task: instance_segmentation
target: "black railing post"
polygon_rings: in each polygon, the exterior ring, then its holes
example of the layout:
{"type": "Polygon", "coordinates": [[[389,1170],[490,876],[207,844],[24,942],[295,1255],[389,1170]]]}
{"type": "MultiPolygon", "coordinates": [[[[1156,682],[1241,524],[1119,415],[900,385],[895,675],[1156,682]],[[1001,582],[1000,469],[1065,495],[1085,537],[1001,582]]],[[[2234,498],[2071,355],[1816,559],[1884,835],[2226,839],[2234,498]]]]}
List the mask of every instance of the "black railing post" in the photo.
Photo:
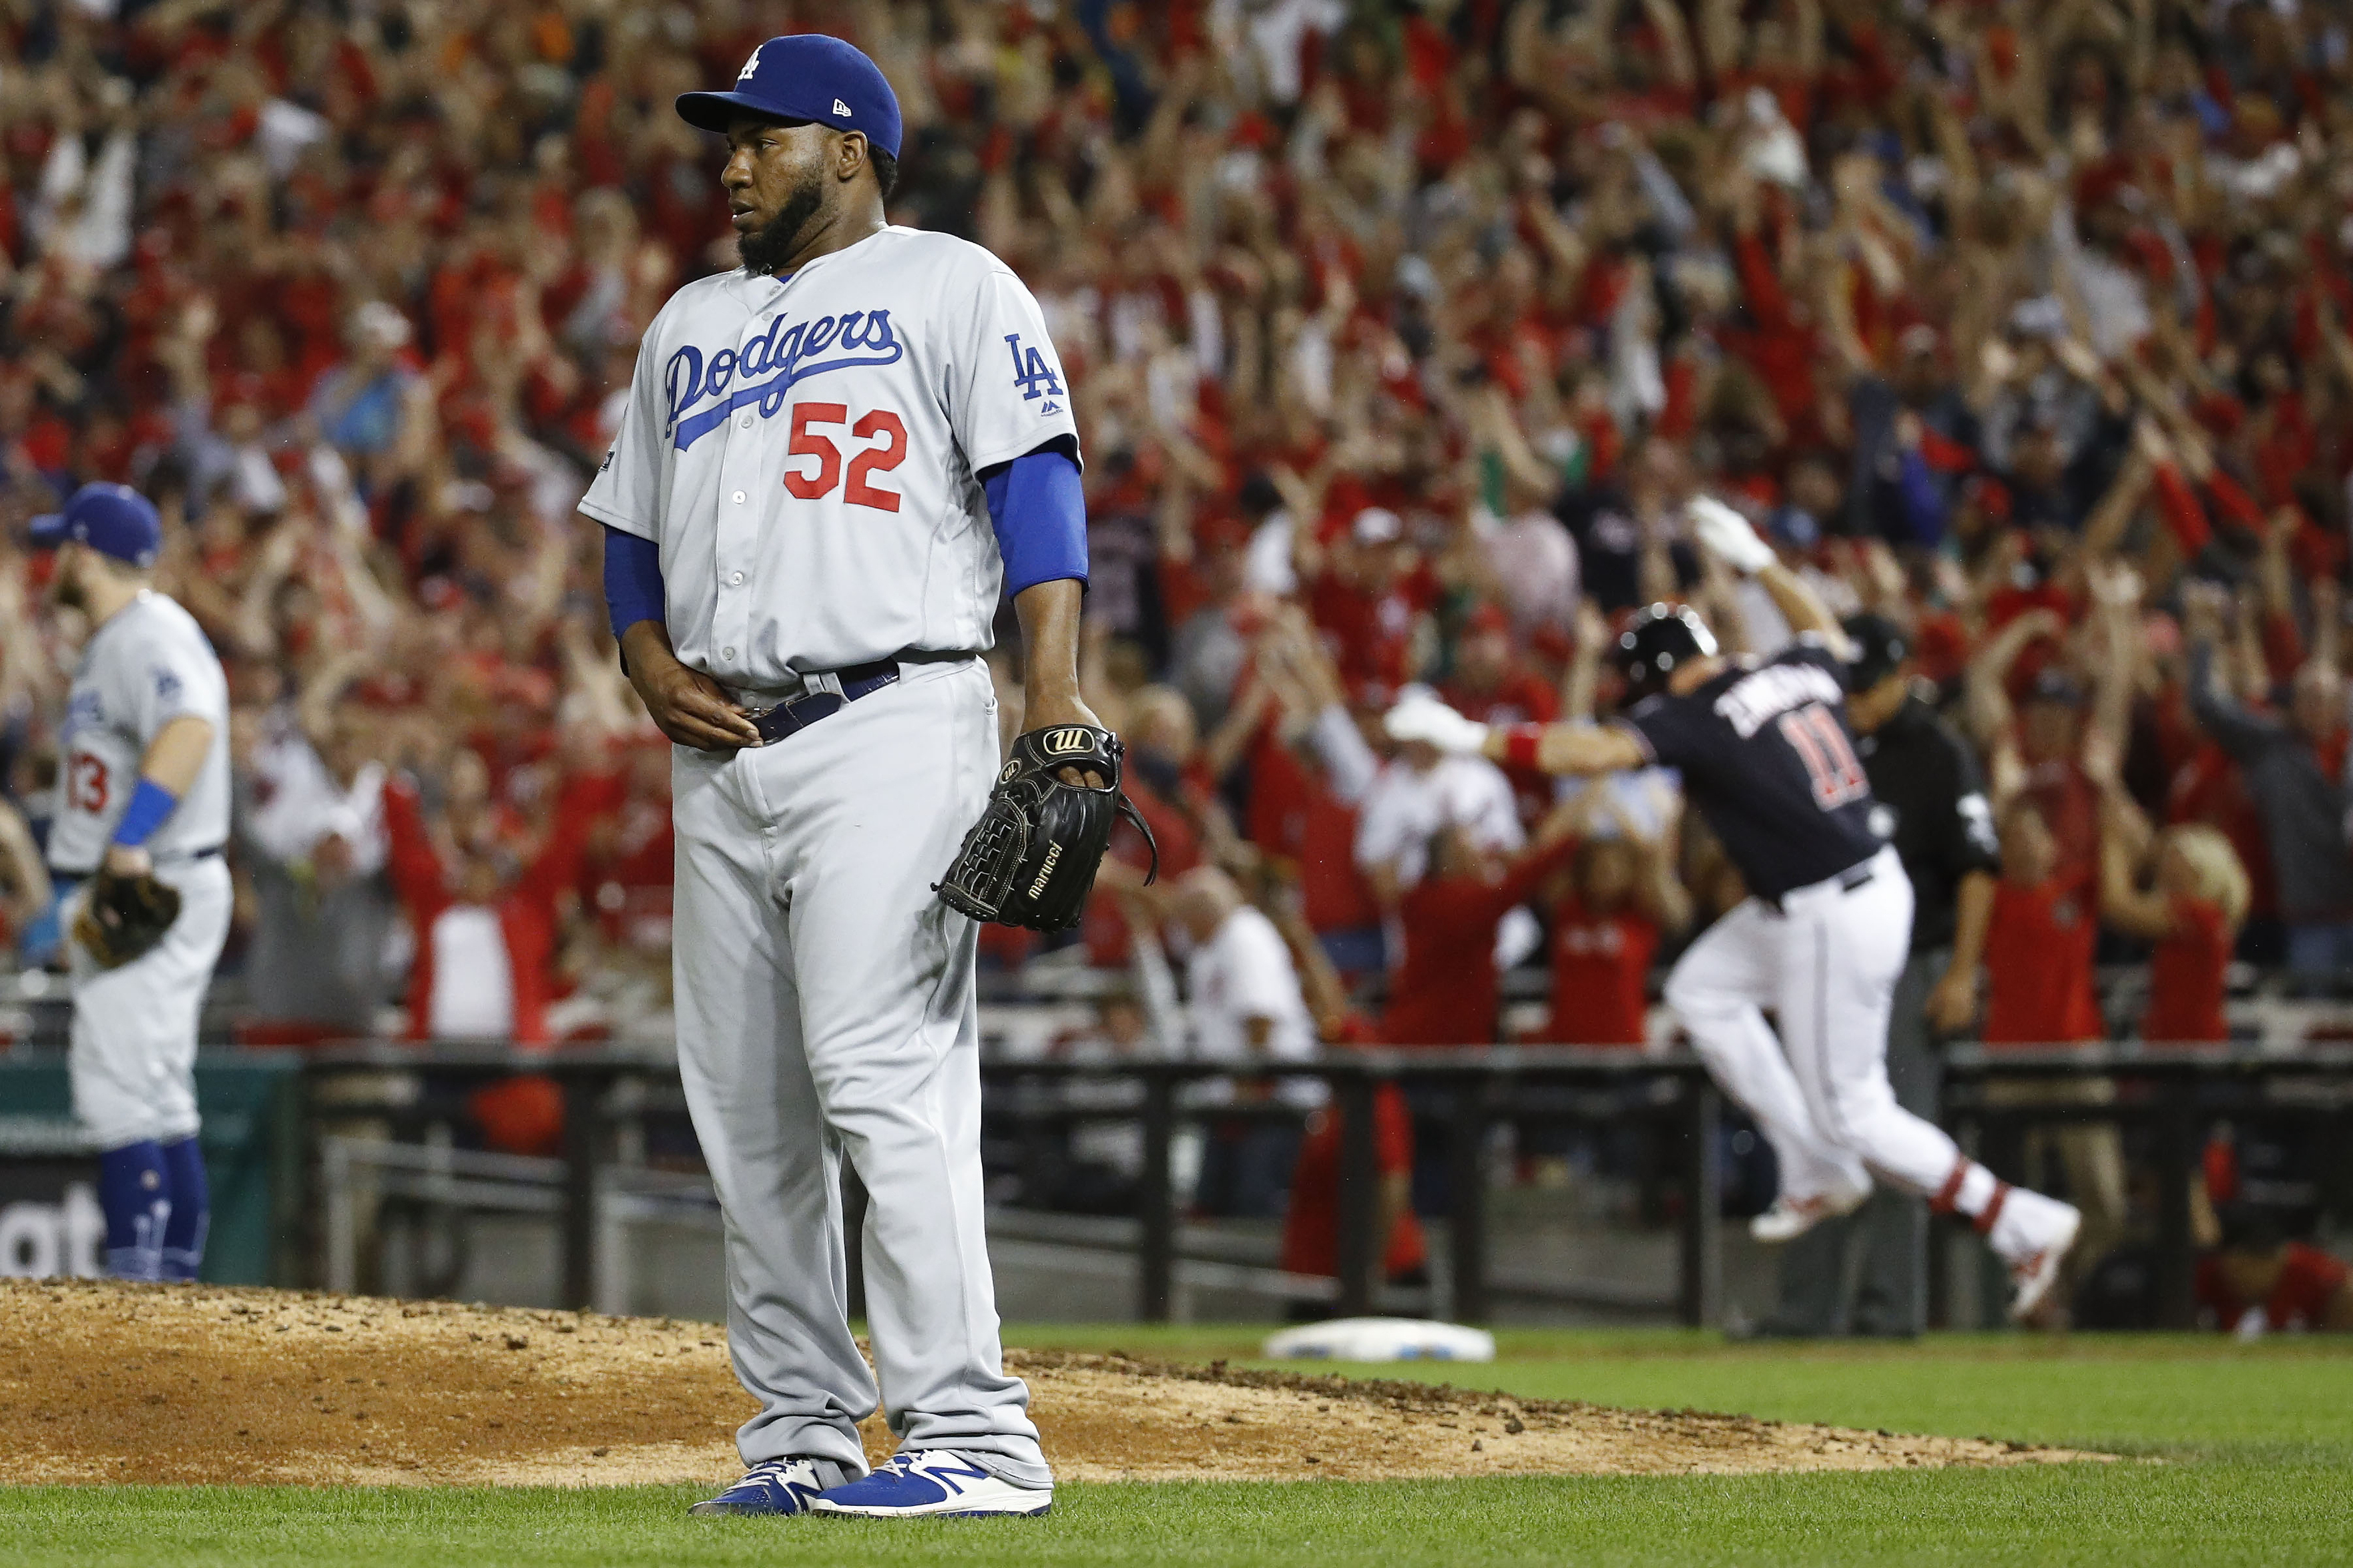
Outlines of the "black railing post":
{"type": "Polygon", "coordinates": [[[1449,1155],[1450,1221],[1450,1261],[1452,1279],[1452,1314],[1456,1321],[1471,1323],[1485,1322],[1491,1315],[1487,1278],[1485,1145],[1488,1128],[1489,1076],[1464,1074],[1455,1079],[1449,1155]]]}
{"type": "Polygon", "coordinates": [[[1379,1232],[1380,1189],[1374,1117],[1375,1080],[1367,1072],[1356,1070],[1335,1074],[1333,1106],[1341,1118],[1337,1209],[1338,1314],[1345,1318],[1371,1313],[1387,1240],[1379,1232]]]}
{"type": "Polygon", "coordinates": [[[2193,1176],[2200,1163],[2196,1110],[2197,1081],[2187,1075],[2168,1074],[2158,1079],[2158,1161],[2159,1184],[2158,1290],[2158,1327],[2185,1331],[2196,1327],[2195,1253],[2192,1222],[2193,1176]]]}
{"type": "Polygon", "coordinates": [[[1684,1211],[1682,1223],[1679,1308],[1682,1321],[1692,1327],[1710,1327],[1719,1322],[1722,1290],[1720,1219],[1722,1176],[1717,1138],[1721,1097],[1705,1074],[1694,1070],[1685,1075],[1683,1099],[1685,1110],[1684,1211]]]}
{"type": "Polygon", "coordinates": [[[1166,1322],[1172,1317],[1176,1229],[1172,1173],[1175,1081],[1171,1075],[1157,1072],[1145,1075],[1143,1121],[1144,1157],[1138,1192],[1140,1230],[1138,1268],[1139,1282],[1138,1316],[1145,1322],[1166,1322]]]}
{"type": "Polygon", "coordinates": [[[605,1083],[601,1075],[577,1070],[562,1078],[565,1117],[563,1136],[564,1182],[562,1266],[564,1306],[577,1310],[592,1307],[596,1276],[596,1240],[595,1168],[600,1131],[605,1083]]]}

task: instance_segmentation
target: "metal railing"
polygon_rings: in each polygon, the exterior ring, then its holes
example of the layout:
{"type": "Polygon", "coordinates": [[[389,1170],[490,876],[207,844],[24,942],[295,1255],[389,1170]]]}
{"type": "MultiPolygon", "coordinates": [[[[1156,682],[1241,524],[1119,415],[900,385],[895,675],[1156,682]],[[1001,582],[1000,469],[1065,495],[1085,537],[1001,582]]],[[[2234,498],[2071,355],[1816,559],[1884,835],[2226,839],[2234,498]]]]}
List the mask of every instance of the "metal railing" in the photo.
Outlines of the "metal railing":
{"type": "MultiPolygon", "coordinates": [[[[1497,1278],[1491,1255],[1482,1152],[1497,1122],[1590,1120],[1541,1102],[1546,1087],[1646,1089],[1617,1097],[1620,1114],[1650,1117],[1676,1152],[1676,1318],[1694,1326],[1719,1323],[1722,1314],[1719,1122],[1724,1103],[1697,1058],[1686,1052],[1535,1047],[1334,1052],[1238,1076],[1231,1064],[1150,1060],[1106,1063],[1036,1060],[983,1062],[984,1089],[997,1108],[1030,1100],[1037,1120],[1131,1120],[1142,1129],[1143,1155],[1134,1227],[1139,1319],[1157,1322],[1172,1316],[1180,1253],[1172,1151],[1180,1124],[1233,1114],[1230,1107],[1187,1103],[1186,1086],[1217,1079],[1309,1077],[1324,1082],[1340,1118],[1336,1279],[1327,1298],[1343,1316],[1371,1310],[1383,1295],[1374,1098],[1385,1083],[1413,1090],[1425,1113],[1440,1103],[1448,1125],[1448,1247],[1453,1316],[1470,1322],[1491,1318],[1497,1278]],[[1141,1086],[1134,1110],[1059,1109],[1036,1088],[1083,1079],[1123,1079],[1141,1086]]],[[[2158,1138],[2161,1321],[2184,1327],[2192,1320],[2191,1186],[2207,1121],[2239,1102],[2353,1131],[2353,1047],[2318,1046],[2290,1052],[2158,1048],[2129,1044],[2040,1048],[1957,1047],[1947,1053],[1947,1124],[1985,1142],[2041,1124],[2096,1120],[2155,1129],[2158,1138]],[[2095,1105],[1991,1104],[1981,1089],[1992,1078],[2115,1080],[2116,1099],[2095,1105]],[[2304,1086],[2296,1094],[2274,1092],[2284,1082],[2304,1086]]],[[[306,1056],[310,1074],[427,1073],[465,1080],[524,1072],[548,1075],[563,1086],[567,1119],[553,1209],[559,1218],[564,1301],[586,1306],[603,1295],[597,1169],[606,1152],[614,1089],[634,1084],[628,1102],[643,1107],[646,1086],[676,1083],[678,1067],[666,1047],[610,1046],[521,1051],[499,1045],[364,1043],[327,1047],[306,1056]]]]}

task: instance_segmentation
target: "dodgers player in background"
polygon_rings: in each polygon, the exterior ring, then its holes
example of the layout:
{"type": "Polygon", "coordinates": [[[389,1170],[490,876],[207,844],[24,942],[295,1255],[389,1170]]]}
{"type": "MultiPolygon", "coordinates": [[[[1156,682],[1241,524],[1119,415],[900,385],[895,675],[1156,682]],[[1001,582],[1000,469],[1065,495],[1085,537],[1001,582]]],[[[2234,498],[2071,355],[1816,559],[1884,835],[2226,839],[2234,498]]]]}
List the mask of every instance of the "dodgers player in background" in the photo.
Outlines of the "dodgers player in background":
{"type": "Polygon", "coordinates": [[[144,497],[121,485],[94,483],[78,489],[62,512],[34,520],[32,543],[57,552],[48,595],[55,605],[81,612],[90,627],[70,687],[47,858],[61,894],[73,994],[69,1071],[75,1113],[98,1137],[108,1273],[124,1279],[194,1280],[200,1267],[209,1212],[193,1075],[201,1002],[229,928],[232,878],[220,854],[229,826],[227,681],[210,643],[188,612],[150,585],[163,535],[156,510],[144,497]],[[157,947],[114,969],[100,968],[72,936],[77,886],[103,868],[123,877],[151,873],[180,892],[181,910],[157,947]]]}
{"type": "Polygon", "coordinates": [[[974,926],[932,891],[985,806],[1000,758],[993,688],[982,661],[1002,587],[1013,595],[1026,647],[1025,728],[1094,721],[1077,695],[1076,645],[1086,553],[1075,423],[1037,303],[1004,264],[974,244],[885,223],[902,130],[896,97],[874,63],[844,41],[806,34],[767,40],[746,61],[733,90],[682,95],[681,116],[728,139],[723,175],[744,265],[681,289],[646,332],[617,443],[580,507],[605,528],[607,596],[631,680],[674,748],[677,868],[674,968],[679,1051],[690,1109],[724,1210],[731,1356],[761,1409],[738,1433],[747,1475],[697,1513],[1043,1514],[1052,1489],[1022,1382],[1004,1373],[982,1216],[974,926]],[[849,1159],[870,1193],[863,1258],[880,1397],[901,1449],[870,1477],[857,1427],[879,1396],[849,1329],[838,1172],[849,1159]]]}

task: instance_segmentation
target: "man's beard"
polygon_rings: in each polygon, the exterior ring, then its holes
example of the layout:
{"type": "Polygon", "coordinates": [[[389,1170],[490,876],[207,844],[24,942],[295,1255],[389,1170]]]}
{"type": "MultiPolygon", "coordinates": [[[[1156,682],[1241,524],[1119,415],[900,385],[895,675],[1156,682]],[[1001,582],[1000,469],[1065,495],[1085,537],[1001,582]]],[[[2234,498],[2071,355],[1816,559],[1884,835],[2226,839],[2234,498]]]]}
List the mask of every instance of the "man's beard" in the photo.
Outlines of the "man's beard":
{"type": "Polygon", "coordinates": [[[78,566],[69,563],[56,574],[49,595],[52,603],[62,608],[79,611],[87,611],[88,600],[78,566]]]}
{"type": "Polygon", "coordinates": [[[746,269],[755,274],[774,274],[789,260],[797,250],[803,229],[823,204],[822,180],[813,179],[793,192],[776,216],[766,224],[739,238],[739,253],[746,269]]]}

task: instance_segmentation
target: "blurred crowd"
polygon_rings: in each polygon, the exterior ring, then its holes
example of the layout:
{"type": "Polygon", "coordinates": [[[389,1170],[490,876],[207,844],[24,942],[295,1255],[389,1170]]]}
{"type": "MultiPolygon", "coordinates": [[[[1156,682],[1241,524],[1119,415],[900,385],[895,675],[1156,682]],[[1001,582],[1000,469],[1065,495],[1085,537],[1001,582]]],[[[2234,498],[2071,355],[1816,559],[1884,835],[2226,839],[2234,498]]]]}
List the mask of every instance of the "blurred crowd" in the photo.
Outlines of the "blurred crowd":
{"type": "MultiPolygon", "coordinates": [[[[1742,895],[1738,878],[1661,775],[1575,790],[1388,742],[1377,719],[1413,682],[1485,720],[1607,718],[1612,622],[1653,599],[1695,604],[1732,652],[1770,653],[1789,633],[1767,601],[1694,548],[1682,507],[1703,489],[1744,509],[1832,605],[1895,621],[1922,688],[1980,751],[2003,858],[1995,940],[1952,1020],[1993,1040],[2224,1039],[2223,975],[2236,957],[2325,986],[2353,966],[2343,601],[2353,448],[2353,6],[2161,0],[489,0],[461,7],[409,0],[0,0],[0,791],[38,839],[74,627],[47,610],[21,523],[87,479],[135,482],[165,509],[163,585],[198,616],[228,665],[235,699],[241,970],[256,1039],[371,1031],[397,1005],[409,1033],[552,1039],[660,1028],[668,988],[668,758],[616,667],[598,589],[598,532],[572,509],[612,435],[640,331],[680,282],[734,264],[713,142],[676,119],[673,95],[725,81],[769,33],[818,28],[855,39],[892,78],[909,127],[893,219],[972,237],[1009,260],[1039,296],[1074,389],[1091,511],[1088,695],[1130,745],[1130,789],[1160,840],[1162,885],[1112,868],[1077,946],[1048,952],[992,929],[988,962],[1125,963],[1141,944],[1185,957],[1203,1050],[1279,1056],[1335,1041],[1644,1043],[1653,965],[1742,895]],[[2097,963],[2150,960],[2147,1009],[2104,1013],[2097,963]],[[1499,1008],[1499,973],[1546,969],[1546,1004],[1499,1008]]],[[[55,940],[20,874],[0,917],[35,961],[55,940]]],[[[1008,727],[1018,723],[1018,647],[996,657],[1008,727]]]]}

